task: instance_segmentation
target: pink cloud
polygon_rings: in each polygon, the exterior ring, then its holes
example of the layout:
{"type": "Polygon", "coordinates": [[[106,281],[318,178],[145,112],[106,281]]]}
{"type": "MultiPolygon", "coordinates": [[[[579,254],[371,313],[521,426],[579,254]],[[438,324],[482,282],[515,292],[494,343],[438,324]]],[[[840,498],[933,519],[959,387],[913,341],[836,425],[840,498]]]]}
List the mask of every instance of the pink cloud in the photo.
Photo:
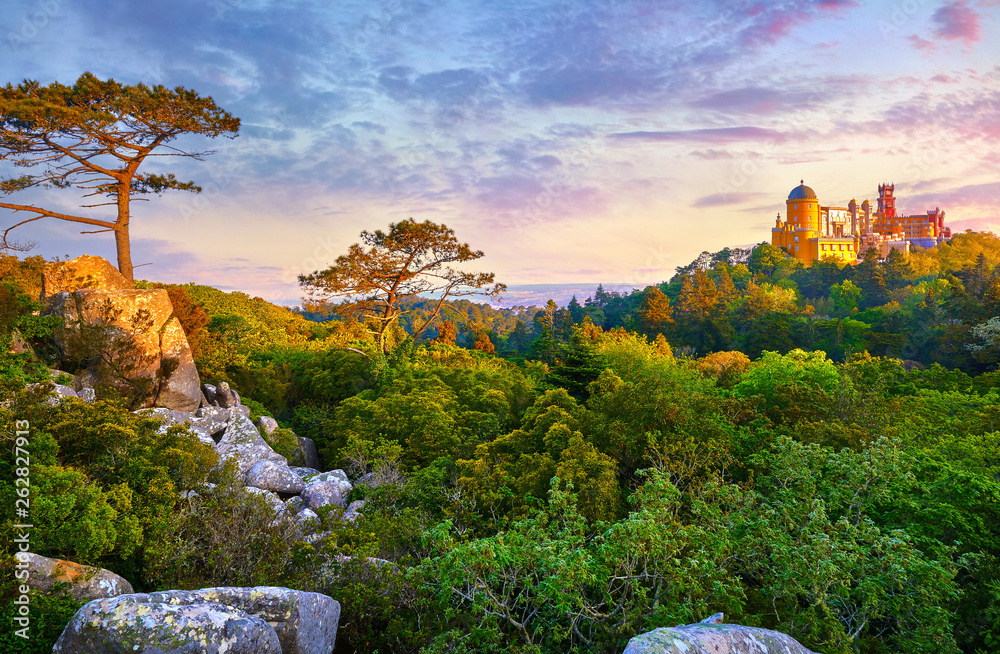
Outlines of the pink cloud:
{"type": "Polygon", "coordinates": [[[968,5],[967,0],[957,0],[936,10],[932,18],[937,27],[934,31],[935,36],[945,39],[962,41],[967,46],[980,40],[981,34],[980,15],[968,5]]]}
{"type": "Polygon", "coordinates": [[[936,44],[932,41],[924,39],[918,35],[914,34],[908,37],[914,48],[923,51],[931,51],[937,48],[936,44]]]}

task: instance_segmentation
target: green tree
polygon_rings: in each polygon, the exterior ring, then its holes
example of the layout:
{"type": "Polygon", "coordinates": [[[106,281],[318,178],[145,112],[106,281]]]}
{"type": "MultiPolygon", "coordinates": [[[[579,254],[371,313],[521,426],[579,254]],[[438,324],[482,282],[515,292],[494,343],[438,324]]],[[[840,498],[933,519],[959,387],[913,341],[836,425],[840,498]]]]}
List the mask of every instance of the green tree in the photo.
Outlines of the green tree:
{"type": "Polygon", "coordinates": [[[849,280],[844,280],[842,283],[833,285],[830,289],[830,296],[834,303],[835,309],[845,314],[856,313],[862,293],[861,289],[849,280]]]}
{"type": "Polygon", "coordinates": [[[887,256],[883,265],[884,273],[884,280],[889,290],[893,291],[901,288],[912,275],[912,271],[904,253],[896,249],[892,249],[887,256]]]}
{"type": "Polygon", "coordinates": [[[3,231],[3,242],[6,246],[8,233],[17,227],[46,217],[98,227],[93,233],[112,231],[115,235],[119,270],[130,282],[133,278],[129,231],[131,215],[130,204],[134,194],[158,193],[171,189],[200,192],[195,183],[178,181],[174,175],[140,173],[138,169],[149,157],[182,156],[198,159],[209,152],[186,151],[170,144],[185,135],[196,134],[212,137],[237,134],[241,122],[215,105],[213,100],[179,86],[172,91],[162,86],[125,86],[112,80],[102,81],[90,73],[84,73],[71,88],[55,82],[45,88],[32,79],[0,89],[0,159],[21,167],[41,167],[41,173],[0,180],[0,197],[35,187],[82,190],[85,197],[98,199],[82,207],[115,206],[118,217],[114,220],[64,213],[31,205],[0,202],[0,207],[16,212],[35,214],[3,231]]]}
{"type": "Polygon", "coordinates": [[[889,301],[888,289],[885,282],[883,266],[879,260],[877,251],[873,248],[869,248],[864,254],[864,259],[855,266],[854,275],[855,284],[862,290],[862,304],[864,308],[878,307],[889,301]]]}
{"type": "Polygon", "coordinates": [[[775,270],[788,256],[781,248],[766,243],[760,245],[753,249],[748,266],[751,272],[755,274],[770,277],[774,274],[775,270]]]}
{"type": "Polygon", "coordinates": [[[457,242],[453,229],[427,221],[420,223],[411,218],[405,221],[390,224],[389,231],[361,232],[362,244],[352,244],[346,255],[339,256],[330,268],[299,276],[299,282],[306,292],[305,303],[312,309],[327,309],[333,298],[345,298],[333,309],[344,315],[357,315],[374,321],[373,333],[382,352],[389,352],[388,332],[410,308],[406,302],[421,296],[435,297],[431,309],[413,329],[409,335],[415,339],[438,317],[447,298],[480,294],[496,298],[506,289],[505,285],[494,282],[494,274],[462,272],[448,265],[476,260],[484,256],[483,251],[473,251],[468,245],[457,242]]]}

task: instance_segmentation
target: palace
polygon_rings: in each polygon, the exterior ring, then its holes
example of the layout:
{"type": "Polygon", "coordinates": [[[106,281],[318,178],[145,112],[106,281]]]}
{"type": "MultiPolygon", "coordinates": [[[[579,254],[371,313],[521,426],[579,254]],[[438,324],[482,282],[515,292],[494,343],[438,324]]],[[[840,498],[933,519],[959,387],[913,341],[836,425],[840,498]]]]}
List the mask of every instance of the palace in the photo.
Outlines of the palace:
{"type": "Polygon", "coordinates": [[[873,212],[871,202],[867,199],[859,205],[853,198],[846,207],[821,206],[813,189],[805,185],[804,180],[789,195],[786,201],[786,220],[782,221],[780,213],[772,230],[772,245],[782,248],[791,256],[806,262],[832,257],[854,264],[870,248],[874,247],[884,259],[893,248],[908,253],[911,246],[930,248],[951,238],[951,229],[944,226],[945,213],[938,208],[919,215],[897,216],[895,207],[894,184],[883,184],[878,187],[878,206],[873,212]]]}

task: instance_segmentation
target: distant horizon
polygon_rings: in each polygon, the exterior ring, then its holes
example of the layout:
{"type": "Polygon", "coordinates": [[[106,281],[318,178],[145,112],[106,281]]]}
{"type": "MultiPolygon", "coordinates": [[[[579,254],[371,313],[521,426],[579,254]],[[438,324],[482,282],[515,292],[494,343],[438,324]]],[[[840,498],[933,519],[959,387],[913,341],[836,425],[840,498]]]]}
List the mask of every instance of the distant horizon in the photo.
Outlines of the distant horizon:
{"type": "MultiPolygon", "coordinates": [[[[952,231],[1000,229],[1000,4],[987,0],[930,0],[910,3],[796,0],[779,4],[737,2],[671,3],[519,0],[494,5],[455,0],[440,3],[299,1],[292,12],[282,3],[182,0],[170,3],[12,1],[5,5],[8,29],[0,43],[0,83],[73,84],[85,71],[126,84],[144,83],[192,89],[243,121],[235,140],[190,137],[177,144],[216,152],[200,161],[166,157],[145,162],[141,171],[191,180],[205,189],[201,195],[172,191],[132,205],[132,253],[138,276],[215,285],[285,304],[297,301],[297,275],[324,268],[368,231],[411,217],[449,226],[459,240],[486,255],[470,269],[489,271],[510,285],[577,285],[579,279],[614,279],[637,288],[664,280],[702,251],[716,252],[732,242],[766,242],[789,192],[804,179],[825,206],[876,197],[879,182],[894,183],[900,213],[917,214],[940,206],[952,231]]],[[[77,226],[46,218],[17,228],[11,238],[38,243],[41,256],[92,253],[116,260],[110,234],[80,235],[77,226]]],[[[83,209],[79,192],[40,189],[10,195],[24,203],[106,219],[107,208],[83,209]]],[[[0,209],[0,230],[24,217],[0,209]]],[[[22,174],[0,162],[0,179],[22,174]]]]}

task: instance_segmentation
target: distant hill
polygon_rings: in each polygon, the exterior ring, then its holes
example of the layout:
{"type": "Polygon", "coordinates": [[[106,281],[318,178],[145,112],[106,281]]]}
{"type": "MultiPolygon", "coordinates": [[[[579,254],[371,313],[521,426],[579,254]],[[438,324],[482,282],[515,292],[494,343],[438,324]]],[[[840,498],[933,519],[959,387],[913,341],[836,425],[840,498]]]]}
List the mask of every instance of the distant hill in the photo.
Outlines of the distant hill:
{"type": "MultiPolygon", "coordinates": [[[[588,297],[592,297],[599,283],[577,283],[575,284],[544,284],[522,285],[509,285],[501,300],[492,302],[493,307],[510,308],[520,306],[544,306],[549,299],[554,300],[558,306],[566,306],[575,294],[581,305],[588,297]]],[[[610,292],[614,291],[628,293],[637,288],[645,288],[642,284],[602,283],[604,290],[610,292]]]]}

